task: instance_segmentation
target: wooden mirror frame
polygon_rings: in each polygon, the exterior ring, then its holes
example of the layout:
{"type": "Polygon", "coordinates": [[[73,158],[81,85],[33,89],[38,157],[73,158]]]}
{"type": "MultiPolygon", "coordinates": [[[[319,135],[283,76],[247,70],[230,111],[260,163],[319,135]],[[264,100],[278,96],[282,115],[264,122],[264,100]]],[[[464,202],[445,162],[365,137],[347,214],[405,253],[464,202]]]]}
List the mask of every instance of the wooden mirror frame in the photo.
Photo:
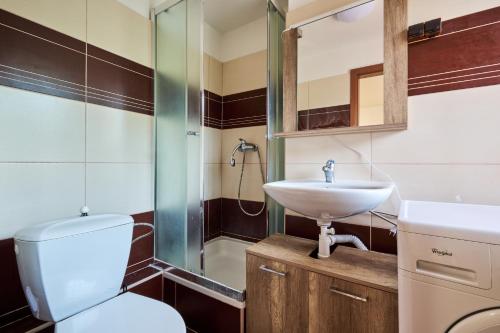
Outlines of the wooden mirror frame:
{"type": "MultiPolygon", "coordinates": [[[[284,49],[283,70],[283,86],[284,90],[283,99],[284,106],[283,115],[283,132],[273,135],[279,137],[294,137],[349,133],[370,132],[394,130],[403,130],[407,128],[408,71],[407,15],[407,0],[384,0],[384,61],[383,65],[384,75],[384,124],[356,127],[343,127],[315,130],[297,131],[297,94],[298,50],[298,28],[293,27],[283,32],[284,49]]],[[[299,23],[293,26],[300,26],[299,23]]],[[[328,16],[334,14],[330,12],[328,16]]]]}

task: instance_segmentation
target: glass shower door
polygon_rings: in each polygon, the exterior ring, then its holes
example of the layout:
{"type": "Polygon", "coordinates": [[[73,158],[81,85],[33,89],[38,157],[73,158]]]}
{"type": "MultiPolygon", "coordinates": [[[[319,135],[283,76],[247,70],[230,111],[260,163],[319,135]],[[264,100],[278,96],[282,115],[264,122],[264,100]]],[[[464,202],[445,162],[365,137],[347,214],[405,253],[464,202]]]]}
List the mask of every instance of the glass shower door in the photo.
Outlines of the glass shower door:
{"type": "Polygon", "coordinates": [[[182,0],[155,14],[154,26],[155,40],[155,124],[156,146],[155,171],[155,193],[156,257],[171,264],[198,274],[202,273],[203,221],[201,180],[200,93],[200,13],[201,5],[199,0],[182,0]]]}

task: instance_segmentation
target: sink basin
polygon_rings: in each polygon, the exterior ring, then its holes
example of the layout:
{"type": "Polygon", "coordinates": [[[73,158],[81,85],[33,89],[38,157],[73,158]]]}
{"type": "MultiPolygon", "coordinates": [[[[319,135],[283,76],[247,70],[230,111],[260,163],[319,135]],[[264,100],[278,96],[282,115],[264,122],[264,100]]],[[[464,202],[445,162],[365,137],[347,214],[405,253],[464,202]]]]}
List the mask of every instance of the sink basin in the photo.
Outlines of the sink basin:
{"type": "Polygon", "coordinates": [[[284,207],[306,216],[321,221],[328,221],[351,216],[367,212],[373,209],[385,201],[391,195],[393,188],[393,184],[388,182],[364,181],[336,181],[332,183],[316,180],[309,180],[291,181],[285,180],[264,184],[263,187],[265,192],[284,207]]]}

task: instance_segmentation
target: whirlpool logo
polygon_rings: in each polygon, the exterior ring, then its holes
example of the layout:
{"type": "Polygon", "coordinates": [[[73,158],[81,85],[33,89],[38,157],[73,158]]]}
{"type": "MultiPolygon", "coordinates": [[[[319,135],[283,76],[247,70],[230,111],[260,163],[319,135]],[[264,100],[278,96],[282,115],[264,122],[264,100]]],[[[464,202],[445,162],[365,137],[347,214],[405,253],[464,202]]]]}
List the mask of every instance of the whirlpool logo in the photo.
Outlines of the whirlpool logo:
{"type": "Polygon", "coordinates": [[[432,253],[440,256],[453,256],[453,253],[451,252],[446,251],[448,250],[441,250],[436,248],[432,248],[432,253]]]}

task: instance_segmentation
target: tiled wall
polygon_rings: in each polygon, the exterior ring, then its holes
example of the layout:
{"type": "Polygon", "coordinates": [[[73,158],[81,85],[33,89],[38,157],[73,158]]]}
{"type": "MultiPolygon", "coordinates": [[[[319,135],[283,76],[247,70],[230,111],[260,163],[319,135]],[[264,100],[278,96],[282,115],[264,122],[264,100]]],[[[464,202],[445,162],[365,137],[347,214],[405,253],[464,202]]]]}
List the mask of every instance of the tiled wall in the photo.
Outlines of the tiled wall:
{"type": "MultiPolygon", "coordinates": [[[[29,312],[19,282],[13,247],[12,237],[19,229],[48,220],[77,215],[81,207],[87,203],[92,213],[119,213],[133,215],[135,222],[153,222],[152,128],[153,120],[153,72],[150,66],[150,21],[113,0],[55,0],[51,1],[3,0],[0,6],[0,146],[0,191],[0,257],[7,258],[0,270],[0,327],[29,312]]],[[[133,244],[127,274],[148,266],[153,256],[153,235],[133,244]]],[[[148,228],[135,228],[134,236],[149,232],[148,228]]]]}
{"type": "MultiPolygon", "coordinates": [[[[494,64],[500,63],[500,26],[497,21],[500,16],[500,6],[485,11],[445,21],[443,25],[444,35],[434,39],[409,45],[410,96],[408,100],[408,130],[397,132],[373,133],[286,139],[286,179],[314,178],[321,179],[323,175],[321,168],[327,159],[334,159],[336,163],[336,175],[338,179],[388,180],[387,175],[397,184],[402,199],[473,203],[500,205],[500,163],[498,130],[500,101],[497,97],[500,92],[499,77],[494,70],[494,64]],[[354,153],[340,144],[337,140],[361,152],[365,158],[361,159],[354,153]],[[423,81],[431,81],[422,89],[423,81]],[[491,70],[489,74],[482,73],[491,70]]],[[[389,235],[390,224],[369,215],[361,215],[334,224],[338,232],[351,232],[359,236],[370,249],[386,252],[396,252],[395,239],[389,235]]],[[[286,233],[314,238],[318,231],[314,224],[288,211],[286,233]]],[[[397,215],[400,201],[394,193],[390,200],[378,209],[397,215]]],[[[430,9],[424,20],[441,16],[430,9]]],[[[411,0],[409,16],[412,21],[412,10],[418,9],[416,2],[411,0]]],[[[477,10],[485,8],[476,3],[477,10]]]]}
{"type": "MultiPolygon", "coordinates": [[[[242,189],[242,205],[251,212],[258,212],[264,200],[260,171],[259,167],[266,168],[266,122],[267,51],[259,48],[261,38],[266,40],[265,29],[266,21],[259,19],[248,26],[238,28],[219,37],[223,44],[230,48],[236,47],[236,50],[230,51],[226,49],[217,51],[214,44],[205,46],[205,50],[212,53],[204,55],[205,114],[204,119],[204,166],[205,230],[204,235],[207,240],[223,235],[254,241],[265,238],[267,230],[265,214],[254,217],[248,217],[242,213],[237,202],[239,177],[241,172],[242,155],[237,152],[236,159],[237,163],[235,167],[229,166],[230,154],[241,138],[259,145],[262,161],[260,166],[256,153],[247,153],[242,189]],[[253,47],[246,46],[237,48],[242,39],[249,40],[253,47]],[[250,35],[253,34],[265,34],[259,38],[250,35]],[[221,61],[215,57],[223,57],[221,61]],[[254,26],[253,32],[249,31],[254,26]]],[[[211,35],[218,34],[211,27],[211,35]]],[[[218,40],[212,36],[210,40],[218,40]]]]}

